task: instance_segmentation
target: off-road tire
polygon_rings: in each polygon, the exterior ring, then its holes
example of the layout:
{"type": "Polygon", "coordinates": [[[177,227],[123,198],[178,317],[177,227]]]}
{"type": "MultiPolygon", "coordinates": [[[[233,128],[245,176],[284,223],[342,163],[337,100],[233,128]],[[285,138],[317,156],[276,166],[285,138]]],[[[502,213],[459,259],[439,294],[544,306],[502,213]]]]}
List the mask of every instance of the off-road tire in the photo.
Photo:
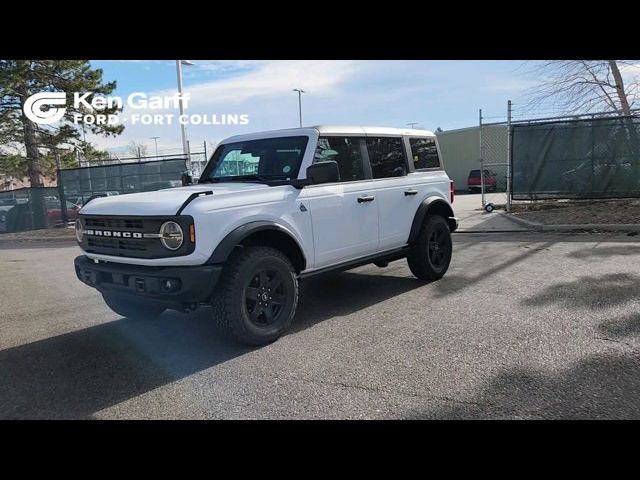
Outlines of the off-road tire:
{"type": "Polygon", "coordinates": [[[412,245],[407,258],[408,265],[413,275],[422,280],[431,281],[440,279],[446,272],[450,264],[452,252],[452,247],[451,234],[446,219],[438,215],[431,215],[426,217],[424,221],[418,237],[412,245]],[[441,255],[435,255],[434,244],[434,233],[440,240],[441,246],[437,248],[441,255]]]}
{"type": "Polygon", "coordinates": [[[295,270],[289,258],[280,251],[271,247],[252,246],[241,248],[230,257],[212,296],[212,315],[218,329],[226,336],[240,343],[252,346],[264,345],[275,341],[290,327],[296,311],[298,300],[298,282],[295,270]],[[280,279],[277,296],[280,302],[280,307],[275,302],[276,293],[274,288],[274,300],[269,300],[268,307],[261,303],[257,304],[251,297],[255,297],[255,291],[261,292],[262,284],[262,272],[266,272],[268,281],[265,285],[275,282],[276,277],[280,279]],[[267,311],[271,312],[273,323],[268,324],[267,311]],[[268,277],[270,271],[273,277],[268,277]],[[264,324],[259,323],[263,320],[264,324]]]}
{"type": "Polygon", "coordinates": [[[108,295],[103,294],[103,298],[108,307],[116,313],[124,317],[132,319],[138,319],[142,320],[155,318],[159,316],[166,310],[164,307],[140,300],[124,298],[120,296],[108,295]]]}

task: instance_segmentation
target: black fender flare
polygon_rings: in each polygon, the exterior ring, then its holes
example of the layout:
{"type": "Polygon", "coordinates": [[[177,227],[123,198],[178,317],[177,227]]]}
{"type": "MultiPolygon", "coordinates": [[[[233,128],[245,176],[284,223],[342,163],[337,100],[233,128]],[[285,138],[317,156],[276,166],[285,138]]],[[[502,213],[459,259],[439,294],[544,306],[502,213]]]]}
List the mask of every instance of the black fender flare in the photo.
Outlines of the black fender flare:
{"type": "Polygon", "coordinates": [[[420,232],[420,230],[426,215],[435,208],[441,211],[446,212],[445,219],[448,222],[451,233],[457,229],[457,220],[454,216],[453,210],[450,204],[442,198],[438,196],[431,196],[422,201],[416,212],[411,228],[409,236],[408,243],[411,243],[416,240],[420,232]]]}
{"type": "Polygon", "coordinates": [[[286,235],[296,244],[302,255],[304,265],[303,270],[306,266],[306,259],[303,249],[295,237],[286,229],[277,223],[270,221],[253,221],[238,227],[226,235],[216,247],[206,264],[215,264],[224,263],[229,257],[236,246],[249,236],[257,232],[269,230],[277,231],[286,235]]]}

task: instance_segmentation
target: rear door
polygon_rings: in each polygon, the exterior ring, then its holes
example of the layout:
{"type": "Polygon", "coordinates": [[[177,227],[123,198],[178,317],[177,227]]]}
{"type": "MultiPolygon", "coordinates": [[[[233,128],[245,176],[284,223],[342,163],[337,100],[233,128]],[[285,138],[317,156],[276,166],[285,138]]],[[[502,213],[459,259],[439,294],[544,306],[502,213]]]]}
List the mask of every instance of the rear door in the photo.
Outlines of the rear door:
{"type": "Polygon", "coordinates": [[[372,135],[367,140],[369,157],[377,195],[379,214],[380,242],[379,247],[381,251],[397,248],[405,245],[417,210],[422,201],[429,196],[436,194],[445,198],[449,187],[446,175],[442,169],[436,140],[434,136],[396,137],[376,137],[372,135]]]}
{"type": "Polygon", "coordinates": [[[417,200],[419,193],[408,176],[409,172],[406,150],[402,136],[383,136],[367,135],[367,148],[378,206],[380,235],[379,250],[383,251],[402,246],[406,243],[412,220],[417,208],[417,200]]]}

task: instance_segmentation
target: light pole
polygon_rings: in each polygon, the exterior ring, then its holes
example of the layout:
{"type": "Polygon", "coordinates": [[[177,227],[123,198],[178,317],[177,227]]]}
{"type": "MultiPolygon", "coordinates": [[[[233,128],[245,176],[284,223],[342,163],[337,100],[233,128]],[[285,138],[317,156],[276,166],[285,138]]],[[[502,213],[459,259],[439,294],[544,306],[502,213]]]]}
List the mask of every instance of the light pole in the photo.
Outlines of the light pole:
{"type": "Polygon", "coordinates": [[[307,93],[303,90],[298,88],[296,88],[291,91],[295,91],[298,92],[299,113],[299,125],[301,128],[303,124],[302,121],[302,113],[301,100],[301,96],[303,93],[307,93]]]}
{"type": "MultiPolygon", "coordinates": [[[[179,111],[181,118],[184,113],[183,97],[182,65],[193,65],[193,63],[187,60],[176,60],[177,78],[179,98],[179,111]]],[[[180,122],[181,129],[181,133],[183,149],[183,153],[186,157],[187,169],[190,170],[190,159],[188,155],[188,149],[186,135],[186,129],[184,123],[180,122]]]]}
{"type": "Polygon", "coordinates": [[[158,159],[158,148],[157,139],[161,137],[158,136],[153,136],[155,137],[149,137],[154,140],[155,146],[156,159],[157,157],[158,159]]]}
{"type": "Polygon", "coordinates": [[[419,123],[420,122],[411,122],[406,124],[411,127],[413,129],[416,127],[413,127],[419,123]]]}

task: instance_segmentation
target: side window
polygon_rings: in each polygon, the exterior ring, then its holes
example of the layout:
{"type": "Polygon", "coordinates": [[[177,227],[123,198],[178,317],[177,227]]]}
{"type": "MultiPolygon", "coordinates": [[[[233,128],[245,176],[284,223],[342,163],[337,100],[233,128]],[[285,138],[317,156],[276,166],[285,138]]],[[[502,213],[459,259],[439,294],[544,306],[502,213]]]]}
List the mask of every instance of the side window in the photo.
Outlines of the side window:
{"type": "Polygon", "coordinates": [[[404,151],[402,144],[402,138],[398,137],[367,137],[366,140],[373,178],[381,178],[403,176],[407,174],[407,168],[404,151]]]}
{"type": "Polygon", "coordinates": [[[364,173],[361,146],[361,139],[356,137],[319,137],[318,143],[314,157],[314,163],[322,161],[333,160],[337,162],[340,174],[340,180],[344,182],[360,180],[364,180],[364,173]]]}
{"type": "Polygon", "coordinates": [[[435,138],[409,138],[415,170],[416,169],[436,168],[440,167],[440,163],[435,138]]]}

